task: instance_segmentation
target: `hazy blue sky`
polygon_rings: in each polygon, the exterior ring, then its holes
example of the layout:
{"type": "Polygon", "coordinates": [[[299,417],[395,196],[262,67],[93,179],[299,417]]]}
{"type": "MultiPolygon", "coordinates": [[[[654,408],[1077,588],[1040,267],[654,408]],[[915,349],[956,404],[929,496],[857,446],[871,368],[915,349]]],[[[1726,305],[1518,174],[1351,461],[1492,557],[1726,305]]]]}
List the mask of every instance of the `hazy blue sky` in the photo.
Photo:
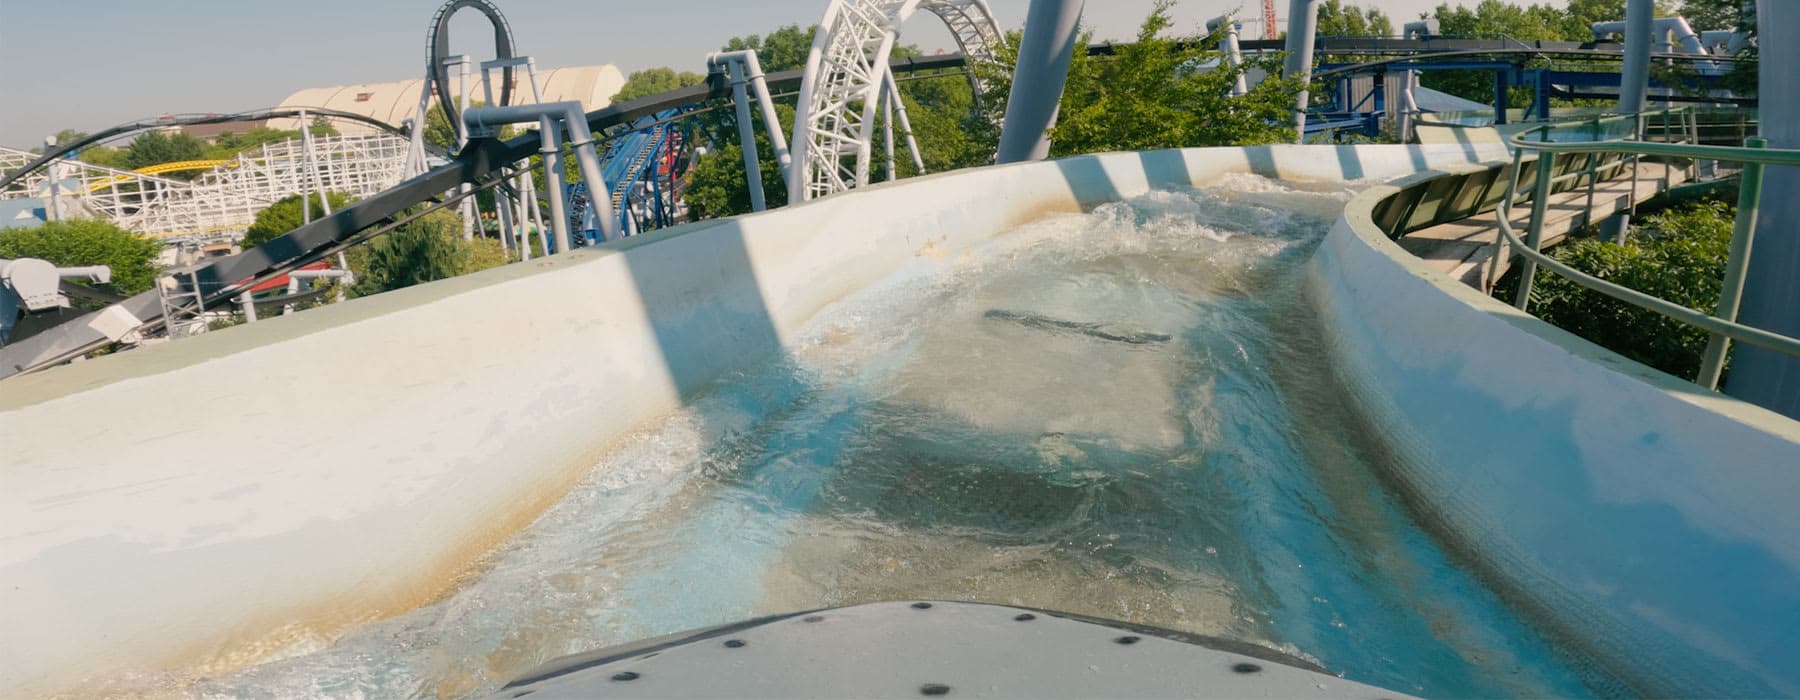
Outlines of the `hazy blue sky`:
{"type": "MultiPolygon", "coordinates": [[[[0,145],[27,146],[64,127],[92,131],[118,123],[171,112],[229,112],[272,106],[301,88],[414,78],[423,71],[426,26],[441,0],[179,0],[171,3],[134,0],[0,0],[0,145]]],[[[612,63],[627,71],[662,65],[700,72],[705,55],[731,36],[764,32],[787,23],[812,24],[820,20],[826,0],[583,0],[499,0],[523,53],[536,57],[539,67],[612,63]]],[[[1152,0],[1089,0],[1084,20],[1102,40],[1129,38],[1152,4],[1152,0]]],[[[453,50],[489,59],[493,48],[483,18],[465,11],[452,22],[453,50]]],[[[1179,28],[1198,29],[1207,18],[1251,4],[1247,0],[1183,0],[1174,7],[1179,28]]],[[[901,41],[932,49],[948,47],[950,37],[934,19],[924,15],[909,22],[901,41]]],[[[1374,2],[1399,23],[1438,5],[1441,0],[1381,0],[1374,2]]],[[[995,13],[1004,27],[1021,27],[1029,0],[990,0],[995,13]]],[[[1245,32],[1259,38],[1260,26],[1245,32]]]]}

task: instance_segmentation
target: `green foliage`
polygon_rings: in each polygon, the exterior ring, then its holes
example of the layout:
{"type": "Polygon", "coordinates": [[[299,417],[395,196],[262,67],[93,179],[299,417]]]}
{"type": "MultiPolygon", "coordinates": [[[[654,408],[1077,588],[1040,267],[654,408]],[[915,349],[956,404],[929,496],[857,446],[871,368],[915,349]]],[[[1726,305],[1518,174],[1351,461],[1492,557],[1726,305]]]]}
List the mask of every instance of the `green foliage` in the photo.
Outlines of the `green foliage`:
{"type": "MultiPolygon", "coordinates": [[[[723,146],[700,158],[689,171],[683,195],[692,219],[699,220],[752,212],[748,186],[746,181],[742,147],[736,143],[723,146]]],[[[787,191],[770,152],[759,152],[759,165],[766,202],[771,207],[785,205],[787,200],[787,191]]],[[[759,151],[765,151],[766,140],[759,135],[758,139],[759,151]]]]}
{"type": "MultiPolygon", "coordinates": [[[[204,141],[188,134],[179,132],[150,131],[138,136],[125,151],[125,163],[128,170],[165,163],[206,159],[208,147],[204,141]]],[[[190,180],[197,176],[196,172],[170,173],[168,177],[190,180]]]]}
{"type": "MultiPolygon", "coordinates": [[[[257,126],[243,133],[225,132],[216,137],[212,145],[206,149],[205,159],[229,159],[241,153],[257,149],[266,144],[276,144],[291,140],[298,141],[304,137],[301,130],[280,130],[262,126],[257,126]]],[[[313,137],[337,136],[340,132],[321,116],[315,119],[310,126],[313,137]]]]}
{"type": "MultiPolygon", "coordinates": [[[[1241,98],[1228,95],[1240,70],[1224,66],[1217,51],[1186,41],[1195,37],[1164,37],[1162,32],[1170,26],[1168,3],[1161,3],[1146,20],[1137,45],[1121,47],[1117,57],[1089,58],[1083,46],[1076,48],[1060,109],[1061,120],[1054,133],[1053,156],[1097,151],[1283,142],[1291,135],[1291,112],[1297,84],[1277,79],[1266,81],[1241,98]]],[[[981,69],[985,90],[978,103],[962,73],[901,82],[899,88],[927,171],[936,172],[989,163],[998,140],[998,122],[1006,101],[1019,38],[1015,32],[997,52],[997,66],[981,69]]],[[[700,219],[748,212],[749,201],[734,113],[727,104],[698,120],[701,137],[712,142],[712,152],[698,160],[685,178],[684,197],[693,218],[700,219]]],[[[790,25],[764,37],[740,37],[726,44],[726,50],[758,49],[766,71],[801,66],[810,47],[813,30],[790,25]]],[[[758,117],[758,158],[770,207],[786,203],[784,188],[758,117]]],[[[896,127],[896,166],[900,177],[917,175],[896,127]]],[[[885,164],[878,130],[871,180],[885,180],[885,164]]],[[[794,116],[789,104],[777,103],[785,134],[794,116]]],[[[1279,73],[1279,66],[1271,59],[1251,64],[1279,73]]],[[[894,56],[917,53],[914,47],[895,46],[894,56]]],[[[1385,21],[1379,12],[1360,13],[1366,27],[1370,17],[1385,21]]]]}
{"type": "Polygon", "coordinates": [[[80,152],[78,159],[90,164],[118,169],[129,169],[127,152],[121,149],[104,146],[90,146],[80,152]]]}
{"type": "Polygon", "coordinates": [[[54,136],[54,148],[61,148],[87,137],[88,133],[70,129],[62,129],[54,136]]]}
{"type": "Polygon", "coordinates": [[[31,229],[0,229],[0,258],[39,258],[60,266],[105,265],[112,269],[112,290],[128,295],[151,289],[158,273],[154,261],[161,249],[160,243],[101,220],[69,220],[49,223],[31,229]]]}
{"type": "MultiPolygon", "coordinates": [[[[1573,240],[1552,253],[1556,259],[1590,275],[1706,313],[1715,312],[1732,235],[1734,208],[1724,202],[1708,201],[1648,217],[1626,245],[1590,239],[1573,240]]],[[[1631,358],[1678,377],[1690,378],[1696,374],[1709,337],[1704,331],[1592,291],[1542,269],[1533,283],[1532,312],[1544,320],[1631,358]]],[[[1501,289],[1509,293],[1513,286],[1502,283],[1501,289]]]]}
{"type": "Polygon", "coordinates": [[[353,289],[359,297],[461,275],[502,264],[506,261],[498,242],[489,239],[463,240],[460,219],[452,213],[441,211],[421,217],[377,238],[352,257],[351,268],[359,278],[353,289]]]}
{"type": "Polygon", "coordinates": [[[727,51],[753,50],[757,52],[759,62],[765,73],[804,68],[817,29],[816,25],[804,28],[796,24],[781,27],[765,36],[751,35],[731,38],[722,48],[727,51]]]}
{"type": "MultiPolygon", "coordinates": [[[[427,112],[426,127],[424,138],[427,143],[444,152],[453,152],[457,149],[458,131],[438,104],[434,100],[427,112]]],[[[520,130],[513,126],[500,128],[499,138],[504,139],[514,138],[520,130]]],[[[474,107],[486,106],[485,101],[473,100],[469,106],[474,107]]],[[[462,100],[456,97],[455,102],[462,110],[462,100]]]]}
{"type": "MultiPolygon", "coordinates": [[[[240,243],[245,248],[259,246],[302,225],[305,220],[302,210],[302,196],[297,194],[281,199],[258,213],[240,243]]],[[[346,193],[332,192],[327,195],[331,211],[335,212],[355,202],[356,198],[346,193]]],[[[311,207],[310,218],[317,219],[326,215],[325,209],[316,195],[306,198],[311,207]]]]}
{"type": "Polygon", "coordinates": [[[1742,15],[1743,0],[1682,0],[1679,14],[1688,20],[1696,31],[1725,30],[1737,30],[1744,19],[1742,15]]]}
{"type": "Polygon", "coordinates": [[[1118,47],[1118,54],[1108,60],[1086,56],[1084,36],[1075,50],[1052,141],[1052,156],[1106,151],[1274,143],[1289,140],[1292,134],[1292,107],[1299,87],[1294,81],[1274,78],[1262,81],[1241,98],[1228,95],[1238,73],[1259,64],[1276,74],[1274,59],[1253,59],[1234,69],[1214,50],[1203,49],[1198,42],[1162,36],[1170,25],[1169,2],[1159,2],[1141,27],[1135,43],[1118,47]],[[1199,68],[1206,62],[1217,62],[1216,69],[1199,68]]]}
{"type": "MultiPolygon", "coordinates": [[[[934,78],[898,83],[902,103],[905,107],[927,171],[936,172],[983,165],[991,161],[999,134],[985,114],[976,114],[973,94],[966,76],[959,73],[934,78]]],[[[905,150],[904,139],[896,127],[896,159],[900,178],[917,175],[905,150]]]]}
{"type": "Polygon", "coordinates": [[[704,83],[706,76],[688,71],[679,71],[666,67],[657,67],[631,73],[622,87],[611,99],[614,104],[704,83]]]}
{"type": "Polygon", "coordinates": [[[1390,36],[1394,34],[1394,28],[1390,19],[1378,8],[1363,9],[1354,4],[1346,4],[1339,0],[1327,0],[1318,7],[1317,34],[1321,36],[1390,36]]]}

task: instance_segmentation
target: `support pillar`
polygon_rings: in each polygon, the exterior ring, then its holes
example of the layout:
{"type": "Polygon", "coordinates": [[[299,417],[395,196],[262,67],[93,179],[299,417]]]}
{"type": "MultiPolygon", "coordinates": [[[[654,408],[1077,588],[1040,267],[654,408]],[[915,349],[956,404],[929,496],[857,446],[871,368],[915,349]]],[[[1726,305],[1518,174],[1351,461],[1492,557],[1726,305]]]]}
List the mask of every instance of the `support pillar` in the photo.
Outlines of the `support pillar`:
{"type": "Polygon", "coordinates": [[[1020,45],[996,160],[1001,163],[1041,160],[1048,156],[1050,144],[1049,129],[1054,126],[1076,38],[1076,29],[1085,4],[1083,0],[1031,0],[1020,45]]]}
{"type": "MultiPolygon", "coordinates": [[[[1759,220],[1748,266],[1739,319],[1741,323],[1794,337],[1800,337],[1800,226],[1800,168],[1772,166],[1765,169],[1759,220]]],[[[1800,65],[1800,4],[1789,0],[1759,0],[1757,12],[1761,51],[1759,70],[1760,129],[1770,148],[1800,149],[1800,88],[1792,79],[1793,66],[1800,65]]],[[[1800,358],[1741,343],[1735,344],[1725,390],[1728,394],[1800,420],[1800,358]]]]}
{"type": "Polygon", "coordinates": [[[1290,0],[1286,49],[1288,53],[1284,74],[1301,82],[1301,88],[1297,98],[1296,129],[1296,143],[1304,143],[1306,114],[1309,101],[1310,70],[1313,62],[1319,0],[1290,0]]]}
{"type": "Polygon", "coordinates": [[[1654,5],[1653,0],[1626,0],[1625,50],[1622,69],[1620,98],[1616,110],[1621,114],[1635,114],[1644,111],[1650,58],[1650,47],[1652,36],[1654,5]]]}

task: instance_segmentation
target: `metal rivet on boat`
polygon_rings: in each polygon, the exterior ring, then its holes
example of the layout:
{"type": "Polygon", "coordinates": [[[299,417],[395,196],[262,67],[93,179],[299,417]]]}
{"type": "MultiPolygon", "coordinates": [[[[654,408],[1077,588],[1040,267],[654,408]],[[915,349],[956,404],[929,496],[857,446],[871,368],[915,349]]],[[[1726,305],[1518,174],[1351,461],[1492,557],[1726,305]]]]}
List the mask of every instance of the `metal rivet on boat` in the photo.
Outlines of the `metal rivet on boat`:
{"type": "Polygon", "coordinates": [[[1134,644],[1141,640],[1141,637],[1128,635],[1126,636],[1119,637],[1114,640],[1114,642],[1123,645],[1129,645],[1134,644]]]}
{"type": "Polygon", "coordinates": [[[740,648],[746,646],[746,642],[739,639],[732,639],[724,642],[724,646],[730,648],[740,648]]]}
{"type": "Polygon", "coordinates": [[[1230,668],[1234,673],[1245,674],[1256,673],[1262,670],[1260,665],[1250,663],[1237,663],[1230,668]]]}
{"type": "Polygon", "coordinates": [[[1031,621],[1036,619],[1036,616],[1030,613],[1022,613],[1012,618],[1017,621],[1031,621]]]}
{"type": "Polygon", "coordinates": [[[820,615],[809,615],[803,618],[803,622],[810,623],[814,623],[822,621],[826,618],[820,615]]]}
{"type": "Polygon", "coordinates": [[[928,602],[915,602],[910,606],[916,609],[928,609],[932,607],[932,604],[928,602]]]}
{"type": "Polygon", "coordinates": [[[634,680],[640,677],[639,673],[627,671],[614,674],[610,679],[614,681],[629,681],[634,680]]]}
{"type": "Polygon", "coordinates": [[[930,683],[921,686],[920,691],[922,695],[929,696],[941,696],[946,695],[950,692],[950,687],[944,684],[930,683]]]}

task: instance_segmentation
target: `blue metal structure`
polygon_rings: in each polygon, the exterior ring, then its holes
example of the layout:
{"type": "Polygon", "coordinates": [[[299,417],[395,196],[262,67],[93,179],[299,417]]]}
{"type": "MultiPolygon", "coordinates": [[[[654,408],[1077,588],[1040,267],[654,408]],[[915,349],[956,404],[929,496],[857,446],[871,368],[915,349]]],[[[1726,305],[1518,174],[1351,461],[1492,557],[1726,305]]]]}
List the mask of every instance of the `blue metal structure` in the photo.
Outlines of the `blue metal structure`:
{"type": "MultiPolygon", "coordinates": [[[[1494,124],[1508,123],[1505,97],[1513,87],[1529,88],[1535,96],[1524,117],[1549,119],[1552,99],[1612,98],[1616,93],[1580,91],[1580,87],[1621,88],[1621,76],[1617,71],[1576,69],[1572,66],[1527,67],[1514,60],[1470,60],[1459,57],[1441,60],[1423,57],[1419,60],[1385,60],[1366,63],[1322,64],[1318,73],[1321,78],[1331,78],[1325,85],[1330,98],[1326,107],[1309,110],[1305,125],[1306,136],[1352,132],[1372,137],[1379,134],[1387,103],[1398,96],[1385,94],[1383,77],[1389,73],[1447,71],[1491,71],[1494,83],[1494,124]],[[1352,79],[1374,75],[1373,89],[1357,99],[1352,79]]],[[[1727,87],[1723,76],[1702,74],[1684,75],[1680,84],[1669,84],[1653,78],[1650,87],[1669,88],[1647,98],[1659,102],[1754,103],[1750,99],[1719,96],[1727,87]],[[1704,96],[1689,96],[1683,91],[1691,91],[1704,96]]],[[[1704,56],[1680,56],[1691,62],[1710,58],[1704,56]]]]}
{"type": "MultiPolygon", "coordinates": [[[[629,235],[675,224],[675,209],[678,199],[673,166],[684,152],[685,140],[669,121],[679,115],[680,110],[666,110],[638,120],[630,131],[612,139],[601,159],[602,174],[610,190],[607,194],[618,219],[619,229],[629,235]]],[[[596,245],[600,241],[599,228],[587,183],[569,185],[570,214],[588,245],[596,245]]]]}

